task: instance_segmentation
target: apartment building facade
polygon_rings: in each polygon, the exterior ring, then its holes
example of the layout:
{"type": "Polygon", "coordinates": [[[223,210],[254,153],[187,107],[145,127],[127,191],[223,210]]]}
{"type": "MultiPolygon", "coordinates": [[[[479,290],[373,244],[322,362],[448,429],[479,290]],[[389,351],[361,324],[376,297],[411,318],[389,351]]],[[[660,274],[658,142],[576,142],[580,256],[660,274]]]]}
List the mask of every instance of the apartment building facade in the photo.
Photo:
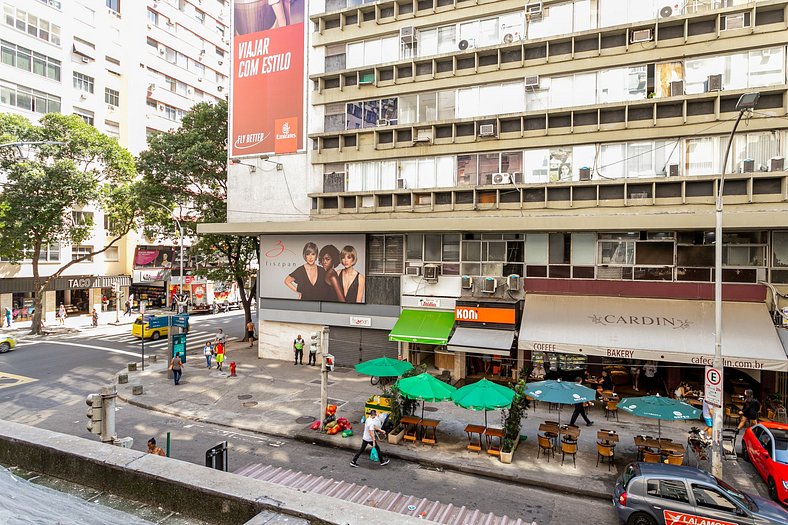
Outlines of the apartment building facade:
{"type": "MultiPolygon", "coordinates": [[[[339,0],[311,3],[307,28],[306,140],[300,150],[288,156],[250,156],[230,168],[228,225],[204,225],[202,230],[261,235],[261,354],[286,356],[293,335],[329,326],[329,343],[337,363],[350,365],[381,354],[426,361],[457,379],[494,370],[502,377],[539,360],[564,370],[603,363],[637,366],[648,360],[659,362],[666,384],[699,379],[713,352],[714,202],[738,99],[743,93],[760,92],[759,104],[735,134],[725,176],[723,255],[724,309],[723,355],[732,374],[760,383],[765,390],[785,392],[788,363],[779,332],[788,280],[788,216],[784,157],[788,151],[785,35],[788,7],[785,1],[693,1],[559,0],[554,2],[430,0],[364,2],[339,0]],[[328,245],[354,247],[363,263],[364,296],[336,298],[298,299],[298,265],[311,271],[310,255],[328,245]]],[[[356,274],[339,263],[315,274],[340,281],[356,274]]]]}
{"type": "MultiPolygon", "coordinates": [[[[69,1],[51,0],[3,0],[3,18],[0,24],[0,111],[18,113],[33,121],[48,112],[76,114],[101,131],[115,138],[135,155],[146,148],[147,136],[153,131],[167,131],[177,127],[185,112],[196,102],[218,100],[225,97],[229,67],[228,52],[228,6],[224,0],[170,0],[137,2],[118,0],[69,1]]],[[[127,297],[134,277],[133,263],[137,234],[130,234],[104,253],[69,268],[61,278],[53,280],[44,302],[48,321],[53,321],[56,305],[63,302],[71,312],[88,312],[93,308],[114,307],[113,284],[119,284],[127,297]]],[[[25,319],[32,304],[33,283],[31,264],[23,262],[19,266],[0,262],[0,307],[11,306],[19,318],[25,319]]],[[[76,215],[91,215],[96,228],[91,240],[83,246],[50,246],[40,263],[44,275],[51,274],[66,261],[105,245],[108,239],[103,211],[95,209],[73,210],[76,215]]]]}

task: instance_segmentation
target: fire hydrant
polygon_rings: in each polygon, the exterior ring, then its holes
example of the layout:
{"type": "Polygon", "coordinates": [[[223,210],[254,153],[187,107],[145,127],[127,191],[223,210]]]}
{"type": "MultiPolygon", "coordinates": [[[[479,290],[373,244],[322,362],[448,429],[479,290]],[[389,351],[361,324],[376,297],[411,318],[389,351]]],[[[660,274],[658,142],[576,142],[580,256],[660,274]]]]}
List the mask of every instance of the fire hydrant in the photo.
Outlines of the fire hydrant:
{"type": "Polygon", "coordinates": [[[235,377],[236,375],[236,362],[232,361],[234,362],[230,362],[230,375],[231,377],[235,377]]]}

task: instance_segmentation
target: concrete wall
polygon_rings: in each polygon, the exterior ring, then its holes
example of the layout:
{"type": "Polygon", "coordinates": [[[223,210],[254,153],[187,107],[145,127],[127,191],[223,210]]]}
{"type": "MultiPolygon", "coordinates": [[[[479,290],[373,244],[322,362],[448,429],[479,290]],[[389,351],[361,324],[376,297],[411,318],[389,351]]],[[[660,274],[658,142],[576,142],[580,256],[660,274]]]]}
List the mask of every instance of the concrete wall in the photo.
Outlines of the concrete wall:
{"type": "Polygon", "coordinates": [[[0,464],[14,466],[52,476],[114,494],[121,497],[144,502],[178,512],[186,516],[221,525],[244,524],[260,512],[272,511],[305,519],[314,524],[368,525],[374,523],[396,523],[400,525],[424,524],[420,520],[316,494],[305,494],[293,489],[172,459],[107,445],[94,441],[0,420],[0,464]]]}

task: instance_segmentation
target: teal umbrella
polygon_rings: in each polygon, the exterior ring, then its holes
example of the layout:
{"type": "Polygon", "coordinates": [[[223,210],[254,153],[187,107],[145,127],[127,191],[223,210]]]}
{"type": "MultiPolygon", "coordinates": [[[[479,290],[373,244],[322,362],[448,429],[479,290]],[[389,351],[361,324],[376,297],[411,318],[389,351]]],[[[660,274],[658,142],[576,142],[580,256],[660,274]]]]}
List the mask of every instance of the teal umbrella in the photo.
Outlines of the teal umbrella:
{"type": "Polygon", "coordinates": [[[485,420],[485,427],[487,427],[487,411],[507,407],[511,405],[515,394],[514,390],[485,379],[462,387],[453,393],[452,398],[455,404],[464,408],[474,410],[484,410],[485,420]]]}
{"type": "MultiPolygon", "coordinates": [[[[565,404],[574,404],[587,402],[595,400],[596,396],[596,391],[590,388],[584,386],[577,382],[567,382],[559,380],[548,380],[532,383],[526,386],[525,394],[536,400],[550,403],[565,404]]],[[[558,414],[560,424],[560,408],[558,414]]]]}
{"type": "Polygon", "coordinates": [[[699,417],[701,411],[684,402],[675,399],[655,395],[648,396],[625,398],[619,402],[618,407],[623,410],[634,415],[650,418],[658,420],[658,425],[659,437],[661,437],[661,420],[665,420],[670,421],[696,419],[699,417]]]}
{"type": "MultiPolygon", "coordinates": [[[[400,393],[408,398],[420,400],[424,402],[438,402],[452,399],[452,395],[457,389],[425,372],[415,376],[399,379],[397,383],[400,393]]],[[[423,420],[424,403],[422,403],[422,418],[423,420]]]]}
{"type": "Polygon", "coordinates": [[[413,365],[407,361],[403,361],[386,357],[382,357],[360,363],[355,366],[355,370],[361,374],[377,377],[396,377],[401,375],[407,371],[413,369],[413,365]]]}

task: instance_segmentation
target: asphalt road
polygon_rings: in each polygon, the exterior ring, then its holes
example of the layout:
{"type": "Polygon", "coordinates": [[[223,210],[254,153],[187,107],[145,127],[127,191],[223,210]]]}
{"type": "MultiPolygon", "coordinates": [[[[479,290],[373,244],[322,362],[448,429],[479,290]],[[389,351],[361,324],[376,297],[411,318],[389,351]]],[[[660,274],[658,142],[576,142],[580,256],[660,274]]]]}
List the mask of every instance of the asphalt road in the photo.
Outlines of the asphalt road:
{"type": "MultiPolygon", "coordinates": [[[[143,450],[148,437],[155,436],[164,447],[168,431],[171,437],[171,457],[203,465],[205,451],[221,441],[228,440],[230,471],[254,463],[264,463],[437,500],[536,523],[540,525],[574,523],[601,525],[617,523],[611,503],[467,476],[461,473],[438,471],[395,459],[385,468],[362,461],[359,469],[349,468],[350,455],[345,451],[335,451],[319,446],[244,432],[236,432],[229,428],[180,419],[118,402],[116,425],[118,435],[134,437],[134,449],[143,450]]],[[[115,373],[140,355],[139,343],[129,336],[130,325],[116,327],[87,328],[80,334],[65,335],[43,342],[23,345],[0,357],[0,418],[90,439],[97,439],[86,430],[86,396],[113,382],[115,373]],[[26,383],[3,373],[34,380],[26,383]]],[[[213,316],[193,316],[189,336],[194,346],[221,327],[229,337],[241,338],[243,332],[243,312],[232,312],[213,316]]],[[[156,348],[161,356],[166,344],[162,341],[148,346],[147,355],[156,348]]]]}

